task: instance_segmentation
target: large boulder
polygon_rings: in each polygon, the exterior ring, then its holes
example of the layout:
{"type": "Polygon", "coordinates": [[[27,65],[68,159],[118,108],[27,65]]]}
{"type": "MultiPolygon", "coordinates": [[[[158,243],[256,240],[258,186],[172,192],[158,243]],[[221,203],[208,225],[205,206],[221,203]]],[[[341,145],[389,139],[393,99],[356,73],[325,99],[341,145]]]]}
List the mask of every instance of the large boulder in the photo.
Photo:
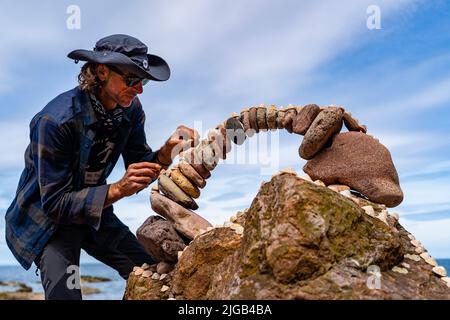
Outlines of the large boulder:
{"type": "MultiPolygon", "coordinates": [[[[196,237],[180,256],[175,269],[171,273],[166,296],[178,299],[450,299],[450,289],[442,277],[433,268],[436,262],[425,252],[419,256],[417,252],[426,250],[398,222],[394,216],[386,215],[385,207],[360,198],[347,197],[330,189],[302,179],[293,174],[283,173],[273,177],[270,182],[264,183],[245,215],[244,232],[233,223],[228,227],[215,228],[196,237]]],[[[142,285],[135,287],[136,277],[131,275],[127,288],[128,296],[136,298],[135,290],[142,292],[142,285]]],[[[149,291],[155,290],[149,285],[149,291]]]]}
{"type": "Polygon", "coordinates": [[[334,139],[331,147],[324,149],[312,159],[307,162],[303,169],[313,180],[322,180],[326,185],[335,184],[341,184],[346,185],[366,196],[371,201],[384,204],[390,207],[394,207],[400,204],[403,199],[403,193],[400,187],[399,178],[391,157],[389,150],[377,140],[372,137],[361,132],[348,132],[338,134],[334,139]]]}

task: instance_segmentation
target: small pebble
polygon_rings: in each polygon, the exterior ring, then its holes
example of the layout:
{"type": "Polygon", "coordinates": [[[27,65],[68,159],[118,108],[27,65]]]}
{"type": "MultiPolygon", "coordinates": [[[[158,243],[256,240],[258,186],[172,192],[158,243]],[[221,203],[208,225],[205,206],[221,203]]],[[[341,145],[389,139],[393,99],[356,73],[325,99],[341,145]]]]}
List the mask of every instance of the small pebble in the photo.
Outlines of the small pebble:
{"type": "Polygon", "coordinates": [[[392,271],[402,274],[407,274],[408,272],[408,270],[407,269],[395,266],[395,267],[392,268],[392,271]]]}
{"type": "Polygon", "coordinates": [[[137,269],[141,267],[137,266],[134,266],[133,268],[133,272],[137,270],[139,270],[137,269]]]}
{"type": "Polygon", "coordinates": [[[417,247],[421,247],[422,246],[420,242],[416,240],[412,240],[410,241],[413,246],[417,247]]]}
{"type": "Polygon", "coordinates": [[[180,260],[182,256],[183,252],[184,251],[178,251],[177,254],[178,260],[180,260]]]}
{"type": "Polygon", "coordinates": [[[154,280],[158,280],[160,278],[159,274],[155,272],[155,274],[154,272],[151,278],[154,280]]]}
{"type": "Polygon", "coordinates": [[[165,292],[170,289],[169,288],[169,287],[165,285],[163,285],[161,289],[161,292],[165,292]]]}
{"type": "Polygon", "coordinates": [[[436,261],[432,258],[428,258],[424,260],[426,261],[425,262],[430,265],[434,267],[437,267],[438,265],[436,261]]]}
{"type": "Polygon", "coordinates": [[[168,276],[166,275],[168,274],[165,273],[161,274],[161,275],[159,279],[160,280],[162,280],[166,278],[168,276]]]}
{"type": "Polygon", "coordinates": [[[146,263],[145,263],[140,267],[145,270],[146,270],[150,269],[150,265],[146,263]]]}
{"type": "Polygon", "coordinates": [[[420,261],[420,257],[418,255],[412,254],[413,255],[409,254],[405,254],[404,257],[405,258],[412,260],[417,262],[420,261]]]}
{"type": "Polygon", "coordinates": [[[145,270],[142,274],[142,277],[146,278],[151,277],[153,273],[151,273],[153,272],[149,270],[145,270]]]}
{"type": "Polygon", "coordinates": [[[425,260],[428,259],[433,258],[427,253],[429,252],[422,252],[424,253],[420,254],[420,257],[425,260]]]}
{"type": "Polygon", "coordinates": [[[135,275],[138,276],[143,275],[141,274],[145,271],[141,268],[139,266],[138,269],[135,271],[134,272],[135,275]]]}
{"type": "Polygon", "coordinates": [[[412,240],[416,239],[415,238],[412,234],[408,234],[408,237],[412,240]]]}
{"type": "Polygon", "coordinates": [[[317,180],[313,182],[315,183],[315,184],[319,186],[326,187],[325,183],[320,180],[317,180]]]}
{"type": "Polygon", "coordinates": [[[340,193],[340,194],[346,197],[351,198],[352,196],[351,192],[349,191],[351,190],[344,190],[338,193],[340,193]]]}
{"type": "Polygon", "coordinates": [[[350,187],[349,187],[345,185],[340,185],[334,184],[332,185],[328,185],[327,187],[336,192],[342,192],[340,191],[350,190],[350,187]]]}
{"type": "Polygon", "coordinates": [[[241,226],[238,227],[234,229],[234,230],[236,234],[241,235],[243,234],[244,228],[241,226]]]}
{"type": "Polygon", "coordinates": [[[408,263],[404,262],[402,262],[401,265],[406,268],[409,269],[410,267],[410,265],[408,263]]]}
{"type": "Polygon", "coordinates": [[[230,217],[229,221],[234,223],[237,219],[237,217],[233,215],[233,216],[230,217]]]}
{"type": "Polygon", "coordinates": [[[375,212],[373,207],[369,205],[370,206],[363,206],[362,209],[364,209],[366,213],[367,214],[373,217],[375,217],[375,212]]]}
{"type": "Polygon", "coordinates": [[[416,253],[419,254],[423,253],[424,251],[425,250],[421,247],[416,247],[415,250],[416,253]]]}
{"type": "Polygon", "coordinates": [[[441,277],[446,277],[447,275],[446,269],[444,267],[440,266],[435,266],[437,267],[433,267],[432,271],[436,274],[440,276],[441,277]]]}

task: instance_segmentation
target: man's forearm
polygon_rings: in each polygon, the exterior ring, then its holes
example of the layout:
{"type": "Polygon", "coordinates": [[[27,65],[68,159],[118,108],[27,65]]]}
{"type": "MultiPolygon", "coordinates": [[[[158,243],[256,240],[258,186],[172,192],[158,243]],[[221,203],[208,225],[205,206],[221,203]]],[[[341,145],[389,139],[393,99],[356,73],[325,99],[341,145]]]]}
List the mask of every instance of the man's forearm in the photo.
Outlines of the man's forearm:
{"type": "Polygon", "coordinates": [[[108,207],[114,203],[115,202],[123,198],[124,197],[121,193],[117,185],[117,184],[114,183],[110,185],[105,201],[104,206],[104,208],[108,207]]]}

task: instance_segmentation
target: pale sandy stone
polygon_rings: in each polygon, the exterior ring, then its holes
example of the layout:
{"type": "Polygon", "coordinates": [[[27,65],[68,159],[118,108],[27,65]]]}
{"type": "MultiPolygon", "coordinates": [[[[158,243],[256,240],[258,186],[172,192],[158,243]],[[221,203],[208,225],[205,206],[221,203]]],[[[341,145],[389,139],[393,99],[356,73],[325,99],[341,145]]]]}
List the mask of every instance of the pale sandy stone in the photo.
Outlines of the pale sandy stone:
{"type": "Polygon", "coordinates": [[[419,254],[423,253],[424,251],[425,250],[421,247],[416,247],[415,250],[416,253],[419,254]]]}
{"type": "Polygon", "coordinates": [[[352,197],[352,195],[350,191],[351,190],[342,190],[344,191],[340,191],[339,193],[344,196],[350,198],[352,197]]]}
{"type": "Polygon", "coordinates": [[[387,225],[389,225],[387,221],[387,211],[383,210],[383,212],[382,210],[378,216],[376,217],[387,225]]]}
{"type": "Polygon", "coordinates": [[[415,238],[412,234],[408,234],[409,239],[414,240],[415,238]]]}
{"type": "Polygon", "coordinates": [[[183,252],[184,251],[179,251],[177,252],[178,260],[180,260],[181,259],[183,252]]]}
{"type": "Polygon", "coordinates": [[[413,246],[418,247],[422,247],[422,245],[419,241],[415,240],[412,240],[410,241],[413,246]]]}
{"type": "Polygon", "coordinates": [[[327,187],[334,191],[339,193],[339,192],[347,190],[350,190],[350,187],[345,185],[342,185],[334,184],[332,185],[328,185],[327,187]]]}
{"type": "Polygon", "coordinates": [[[424,253],[420,254],[420,257],[425,260],[428,259],[432,258],[429,254],[428,252],[422,252],[424,253]]]}
{"type": "Polygon", "coordinates": [[[234,230],[236,234],[241,235],[243,234],[244,230],[245,229],[241,226],[238,227],[234,229],[234,230]]]}
{"type": "Polygon", "coordinates": [[[395,266],[395,267],[392,268],[392,271],[402,274],[407,274],[408,272],[408,270],[407,269],[395,266]]]}
{"type": "Polygon", "coordinates": [[[142,277],[147,278],[151,277],[153,273],[151,273],[153,272],[149,270],[145,270],[142,274],[142,277]]]}
{"type": "Polygon", "coordinates": [[[237,219],[238,218],[234,215],[230,217],[229,220],[231,222],[235,222],[237,219]]]}
{"type": "Polygon", "coordinates": [[[323,181],[319,180],[315,180],[314,183],[319,186],[326,187],[325,183],[323,181]]]}
{"type": "Polygon", "coordinates": [[[139,266],[138,269],[137,268],[135,272],[134,270],[134,274],[137,276],[143,275],[141,274],[145,271],[141,268],[139,266]]]}
{"type": "Polygon", "coordinates": [[[134,272],[140,268],[139,266],[134,266],[133,268],[133,272],[134,272]]]}
{"type": "Polygon", "coordinates": [[[160,276],[159,274],[155,272],[155,274],[154,272],[151,278],[154,280],[159,280],[160,276]]]}
{"type": "Polygon", "coordinates": [[[163,280],[168,276],[166,275],[168,274],[165,273],[161,274],[161,275],[159,279],[159,280],[163,280]]]}
{"type": "Polygon", "coordinates": [[[410,267],[410,265],[408,263],[404,262],[402,262],[401,265],[406,268],[409,269],[410,267]]]}
{"type": "Polygon", "coordinates": [[[167,292],[165,291],[169,290],[169,287],[165,285],[163,285],[160,291],[163,292],[167,292]]]}
{"type": "Polygon", "coordinates": [[[447,272],[445,268],[441,266],[435,266],[437,267],[433,267],[432,271],[436,274],[441,277],[445,277],[447,276],[447,272]]]}
{"type": "Polygon", "coordinates": [[[155,182],[155,185],[154,183],[151,189],[153,191],[157,191],[158,193],[159,189],[158,186],[155,182]]]}
{"type": "Polygon", "coordinates": [[[150,265],[146,263],[145,263],[140,267],[144,270],[146,270],[150,269],[150,265]]]}
{"type": "Polygon", "coordinates": [[[425,262],[430,265],[434,267],[437,267],[438,265],[435,259],[431,258],[427,258],[426,260],[425,258],[425,262]]]}
{"type": "Polygon", "coordinates": [[[369,205],[367,206],[363,206],[362,208],[366,213],[367,214],[373,217],[375,217],[375,212],[373,207],[369,205]]]}
{"type": "Polygon", "coordinates": [[[448,287],[450,288],[450,278],[448,277],[442,277],[441,279],[447,286],[448,287]]]}
{"type": "Polygon", "coordinates": [[[412,260],[417,262],[420,261],[420,257],[418,255],[412,254],[405,254],[404,257],[405,258],[412,260]]]}

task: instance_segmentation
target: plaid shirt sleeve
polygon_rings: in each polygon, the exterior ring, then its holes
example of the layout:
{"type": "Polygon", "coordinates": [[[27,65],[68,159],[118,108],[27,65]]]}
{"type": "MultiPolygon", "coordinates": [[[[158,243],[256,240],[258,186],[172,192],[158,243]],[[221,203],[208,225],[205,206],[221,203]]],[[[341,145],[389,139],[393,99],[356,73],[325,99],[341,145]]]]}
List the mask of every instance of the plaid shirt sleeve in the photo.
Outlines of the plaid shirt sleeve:
{"type": "Polygon", "coordinates": [[[91,225],[97,230],[100,226],[101,216],[108,190],[109,185],[104,185],[84,188],[80,190],[74,190],[74,169],[73,167],[74,159],[73,145],[77,139],[73,139],[71,131],[69,127],[65,125],[59,125],[47,116],[43,116],[38,120],[31,133],[31,152],[34,165],[36,169],[40,192],[42,207],[45,213],[47,214],[58,223],[67,223],[83,221],[91,225]]]}
{"type": "Polygon", "coordinates": [[[158,151],[153,152],[151,148],[147,145],[145,130],[145,114],[139,101],[138,100],[136,120],[134,121],[132,130],[129,137],[126,145],[122,154],[124,160],[125,168],[128,168],[129,165],[133,163],[144,162],[150,162],[157,163],[157,155],[158,151]]]}

